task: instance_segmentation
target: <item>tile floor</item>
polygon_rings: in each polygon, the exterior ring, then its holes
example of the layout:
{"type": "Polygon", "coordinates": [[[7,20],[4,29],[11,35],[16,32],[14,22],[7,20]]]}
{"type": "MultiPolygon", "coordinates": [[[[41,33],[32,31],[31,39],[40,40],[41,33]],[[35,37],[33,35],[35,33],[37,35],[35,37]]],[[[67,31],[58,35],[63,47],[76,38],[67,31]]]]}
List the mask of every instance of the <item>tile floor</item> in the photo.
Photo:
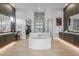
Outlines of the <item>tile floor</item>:
{"type": "Polygon", "coordinates": [[[61,42],[57,39],[53,40],[52,41],[52,48],[47,50],[34,50],[27,48],[27,40],[20,40],[16,42],[14,42],[14,44],[10,46],[1,52],[0,51],[0,56],[79,56],[79,51],[76,51],[72,48],[71,48],[65,44],[61,42]]]}

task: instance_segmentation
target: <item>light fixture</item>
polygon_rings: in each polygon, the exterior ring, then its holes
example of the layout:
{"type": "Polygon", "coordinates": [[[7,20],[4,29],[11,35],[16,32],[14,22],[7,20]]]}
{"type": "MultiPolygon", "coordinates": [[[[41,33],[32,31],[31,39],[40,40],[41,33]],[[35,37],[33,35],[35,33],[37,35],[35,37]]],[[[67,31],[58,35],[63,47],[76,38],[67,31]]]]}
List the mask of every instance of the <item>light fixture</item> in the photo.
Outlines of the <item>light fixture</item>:
{"type": "Polygon", "coordinates": [[[66,6],[70,3],[65,3],[65,7],[66,6]]]}
{"type": "Polygon", "coordinates": [[[40,6],[38,9],[39,10],[41,10],[40,6]]]}
{"type": "Polygon", "coordinates": [[[13,21],[14,21],[13,17],[10,17],[10,20],[13,21]]]}

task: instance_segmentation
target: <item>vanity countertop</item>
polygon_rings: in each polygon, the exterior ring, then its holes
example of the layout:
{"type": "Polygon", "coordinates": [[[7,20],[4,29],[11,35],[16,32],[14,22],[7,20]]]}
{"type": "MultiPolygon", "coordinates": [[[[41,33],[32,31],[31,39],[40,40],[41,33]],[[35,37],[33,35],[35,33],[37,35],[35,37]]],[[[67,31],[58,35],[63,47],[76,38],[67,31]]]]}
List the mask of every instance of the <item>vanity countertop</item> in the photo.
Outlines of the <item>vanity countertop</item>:
{"type": "Polygon", "coordinates": [[[5,33],[0,33],[0,35],[12,34],[16,34],[16,32],[3,32],[5,33]]]}
{"type": "Polygon", "coordinates": [[[79,32],[63,32],[61,33],[65,33],[72,34],[79,35],[79,32]]]}

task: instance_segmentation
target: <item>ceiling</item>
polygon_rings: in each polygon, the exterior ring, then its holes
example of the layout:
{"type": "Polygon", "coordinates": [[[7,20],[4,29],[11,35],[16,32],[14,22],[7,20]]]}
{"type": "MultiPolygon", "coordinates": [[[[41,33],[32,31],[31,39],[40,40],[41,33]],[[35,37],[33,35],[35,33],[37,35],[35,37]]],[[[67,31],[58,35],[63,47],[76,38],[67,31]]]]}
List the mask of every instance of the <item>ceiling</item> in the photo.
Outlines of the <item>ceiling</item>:
{"type": "Polygon", "coordinates": [[[39,8],[50,8],[55,10],[58,9],[62,9],[66,6],[65,5],[64,3],[15,3],[14,6],[16,9],[17,10],[26,10],[28,8],[33,8],[33,9],[41,7],[39,8]]]}
{"type": "Polygon", "coordinates": [[[28,12],[30,10],[36,10],[41,9],[42,10],[49,9],[53,11],[51,12],[60,11],[58,10],[63,10],[64,6],[65,8],[65,3],[13,3],[15,4],[11,4],[15,7],[17,13],[18,11],[18,14],[17,15],[21,17],[20,15],[26,15],[25,11],[26,12],[28,12]]]}

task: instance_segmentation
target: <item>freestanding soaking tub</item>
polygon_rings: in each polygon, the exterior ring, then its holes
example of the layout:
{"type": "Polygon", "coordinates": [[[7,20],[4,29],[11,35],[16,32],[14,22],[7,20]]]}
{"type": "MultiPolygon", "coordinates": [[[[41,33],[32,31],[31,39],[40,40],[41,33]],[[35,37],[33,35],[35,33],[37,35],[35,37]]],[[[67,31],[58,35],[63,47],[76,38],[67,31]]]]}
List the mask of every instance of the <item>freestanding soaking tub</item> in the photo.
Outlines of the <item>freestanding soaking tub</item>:
{"type": "Polygon", "coordinates": [[[31,33],[29,38],[28,41],[28,47],[32,49],[42,50],[51,48],[51,41],[50,34],[48,33],[31,33]]]}

